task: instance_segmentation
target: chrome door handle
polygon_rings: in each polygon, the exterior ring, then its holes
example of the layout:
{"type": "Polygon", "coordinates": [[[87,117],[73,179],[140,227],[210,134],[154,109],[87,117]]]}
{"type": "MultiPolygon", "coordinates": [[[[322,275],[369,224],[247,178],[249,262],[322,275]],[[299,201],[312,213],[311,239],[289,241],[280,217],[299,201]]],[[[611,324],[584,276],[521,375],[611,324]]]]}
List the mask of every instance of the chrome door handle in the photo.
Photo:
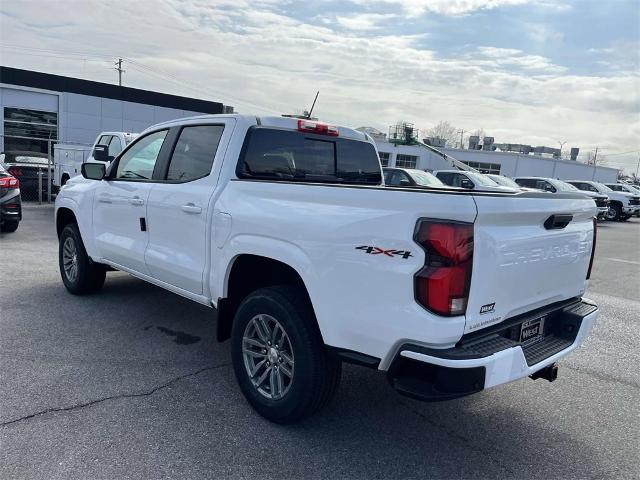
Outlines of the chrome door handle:
{"type": "Polygon", "coordinates": [[[199,214],[202,212],[202,208],[192,203],[187,203],[189,204],[182,205],[181,208],[184,212],[194,214],[199,214]]]}
{"type": "Polygon", "coordinates": [[[102,203],[106,203],[109,204],[113,203],[111,199],[109,197],[105,196],[99,196],[98,198],[98,202],[102,203]]]}
{"type": "Polygon", "coordinates": [[[134,197],[129,199],[129,203],[133,205],[144,205],[144,200],[138,197],[134,197]]]}

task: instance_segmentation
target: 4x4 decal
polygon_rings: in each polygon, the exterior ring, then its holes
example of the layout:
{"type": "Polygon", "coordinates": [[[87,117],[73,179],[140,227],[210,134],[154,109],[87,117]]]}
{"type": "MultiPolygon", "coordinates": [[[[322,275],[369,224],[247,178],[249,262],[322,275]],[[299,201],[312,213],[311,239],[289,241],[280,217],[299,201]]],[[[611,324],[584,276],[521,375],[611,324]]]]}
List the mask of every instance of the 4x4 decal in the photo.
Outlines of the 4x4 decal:
{"type": "Polygon", "coordinates": [[[354,248],[358,250],[363,250],[365,253],[375,255],[382,254],[391,257],[400,256],[405,259],[407,259],[412,256],[410,251],[404,251],[392,249],[386,249],[378,247],[372,246],[359,246],[354,248]]]}

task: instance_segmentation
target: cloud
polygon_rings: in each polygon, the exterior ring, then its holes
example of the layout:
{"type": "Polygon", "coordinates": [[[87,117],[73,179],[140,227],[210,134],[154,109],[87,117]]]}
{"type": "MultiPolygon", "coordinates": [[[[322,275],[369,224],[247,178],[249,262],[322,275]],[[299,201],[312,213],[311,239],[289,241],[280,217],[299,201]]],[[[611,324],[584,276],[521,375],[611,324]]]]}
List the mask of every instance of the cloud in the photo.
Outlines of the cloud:
{"type": "MultiPolygon", "coordinates": [[[[317,89],[321,92],[315,111],[325,120],[353,126],[370,125],[384,131],[400,117],[426,127],[446,118],[467,131],[481,126],[495,134],[498,141],[533,143],[554,143],[559,133],[577,147],[620,138],[620,150],[636,150],[632,128],[638,128],[640,97],[638,72],[614,72],[610,75],[578,75],[548,58],[519,49],[482,44],[463,56],[443,53],[432,46],[425,34],[403,34],[400,29],[378,29],[390,11],[368,11],[364,18],[361,10],[322,11],[322,18],[315,12],[308,18],[293,15],[294,2],[250,0],[184,2],[176,0],[149,3],[141,1],[127,3],[127,14],[102,4],[79,1],[72,4],[73,17],[66,10],[46,8],[48,1],[15,2],[1,18],[1,42],[71,52],[82,50],[106,58],[104,73],[90,75],[95,80],[112,82],[117,78],[111,67],[111,58],[125,56],[125,85],[223,101],[244,113],[290,113],[308,108],[317,89]],[[27,23],[69,23],[52,31],[27,23]],[[117,31],[95,25],[118,25],[117,31]]],[[[74,58],[29,57],[26,53],[3,51],[3,63],[66,75],[82,75],[82,63],[74,58]]]]}
{"type": "Polygon", "coordinates": [[[506,6],[520,5],[532,2],[534,0],[354,0],[354,3],[364,5],[381,4],[385,4],[400,8],[405,14],[417,16],[427,12],[448,16],[464,15],[476,11],[493,9],[506,6]]]}
{"type": "MultiPolygon", "coordinates": [[[[397,18],[397,15],[393,14],[355,14],[357,15],[343,16],[337,16],[335,19],[337,23],[341,26],[351,30],[358,30],[362,31],[367,30],[374,30],[382,27],[381,23],[390,21],[397,18]]],[[[331,20],[327,19],[325,23],[330,24],[331,20]]]]}

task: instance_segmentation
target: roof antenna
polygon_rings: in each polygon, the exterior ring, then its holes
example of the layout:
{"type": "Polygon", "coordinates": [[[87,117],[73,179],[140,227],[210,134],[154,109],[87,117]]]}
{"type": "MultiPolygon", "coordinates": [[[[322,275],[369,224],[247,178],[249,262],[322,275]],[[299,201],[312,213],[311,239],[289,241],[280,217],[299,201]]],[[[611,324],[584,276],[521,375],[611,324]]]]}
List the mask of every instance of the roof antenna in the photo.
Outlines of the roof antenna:
{"type": "Polygon", "coordinates": [[[312,104],[311,108],[307,114],[307,119],[310,119],[318,97],[319,95],[319,91],[317,91],[316,95],[312,104]]]}

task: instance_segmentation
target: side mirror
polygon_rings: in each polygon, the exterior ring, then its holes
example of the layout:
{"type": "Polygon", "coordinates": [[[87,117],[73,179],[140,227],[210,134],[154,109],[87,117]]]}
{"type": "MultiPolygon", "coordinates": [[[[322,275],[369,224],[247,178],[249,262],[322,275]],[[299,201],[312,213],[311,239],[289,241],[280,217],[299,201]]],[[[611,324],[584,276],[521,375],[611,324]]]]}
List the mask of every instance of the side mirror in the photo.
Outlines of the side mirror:
{"type": "Polygon", "coordinates": [[[81,173],[84,178],[88,179],[97,180],[101,180],[105,177],[106,171],[105,165],[101,163],[83,163],[81,166],[81,173]]]}
{"type": "Polygon", "coordinates": [[[468,189],[473,189],[474,185],[471,181],[465,178],[466,179],[462,179],[461,182],[460,186],[463,188],[468,189]]]}
{"type": "Polygon", "coordinates": [[[94,148],[93,153],[93,157],[96,161],[105,162],[112,160],[113,159],[109,157],[108,152],[108,148],[110,148],[106,145],[96,145],[94,148]]]}
{"type": "Polygon", "coordinates": [[[401,179],[399,183],[400,186],[411,186],[411,182],[407,179],[401,179]]]}

